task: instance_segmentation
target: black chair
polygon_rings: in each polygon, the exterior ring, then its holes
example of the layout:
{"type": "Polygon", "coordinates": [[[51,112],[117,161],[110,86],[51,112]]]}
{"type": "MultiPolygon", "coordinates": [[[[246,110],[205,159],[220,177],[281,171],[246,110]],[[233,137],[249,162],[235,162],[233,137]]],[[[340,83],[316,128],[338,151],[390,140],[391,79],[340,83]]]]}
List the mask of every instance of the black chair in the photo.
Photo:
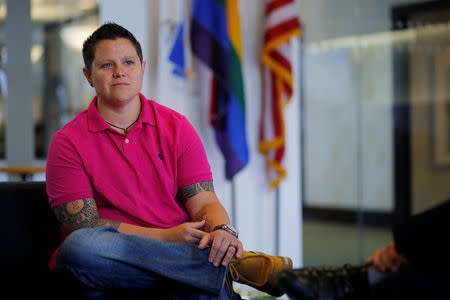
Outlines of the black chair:
{"type": "Polygon", "coordinates": [[[0,299],[24,299],[25,295],[49,295],[47,291],[51,291],[50,274],[47,264],[54,250],[59,243],[60,233],[59,225],[48,203],[45,186],[45,182],[0,182],[0,236],[2,240],[0,248],[2,263],[2,269],[0,273],[0,288],[1,292],[0,299]]]}

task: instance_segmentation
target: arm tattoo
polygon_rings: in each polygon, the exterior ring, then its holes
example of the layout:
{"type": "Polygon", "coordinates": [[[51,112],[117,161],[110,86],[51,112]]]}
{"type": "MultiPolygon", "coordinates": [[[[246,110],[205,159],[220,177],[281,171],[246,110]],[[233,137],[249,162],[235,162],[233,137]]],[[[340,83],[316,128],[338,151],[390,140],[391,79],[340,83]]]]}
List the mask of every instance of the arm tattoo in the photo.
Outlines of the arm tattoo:
{"type": "MultiPolygon", "coordinates": [[[[198,182],[184,187],[179,191],[181,196],[182,204],[186,204],[188,200],[201,192],[214,192],[213,181],[201,181],[203,182],[198,182]]],[[[202,208],[193,218],[194,221],[200,221],[205,220],[205,224],[203,228],[205,232],[211,232],[211,220],[208,218],[207,211],[202,208]]]]}
{"type": "Polygon", "coordinates": [[[205,191],[210,192],[214,192],[214,189],[212,181],[201,181],[203,182],[198,182],[181,188],[181,199],[183,203],[185,203],[192,197],[196,195],[201,192],[205,191]]]}
{"type": "Polygon", "coordinates": [[[103,219],[99,219],[99,217],[96,204],[94,199],[90,198],[86,198],[70,202],[59,206],[54,209],[55,214],[60,223],[61,223],[68,232],[71,232],[80,228],[90,227],[109,226],[113,227],[117,229],[121,223],[116,221],[103,219]]]}

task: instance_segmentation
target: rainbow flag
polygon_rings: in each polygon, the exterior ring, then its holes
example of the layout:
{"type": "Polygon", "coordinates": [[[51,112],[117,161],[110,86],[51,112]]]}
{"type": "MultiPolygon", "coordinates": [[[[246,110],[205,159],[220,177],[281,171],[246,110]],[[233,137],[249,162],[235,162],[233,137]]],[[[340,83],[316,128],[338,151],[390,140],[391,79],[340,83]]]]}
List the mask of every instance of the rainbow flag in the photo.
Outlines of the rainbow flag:
{"type": "Polygon", "coordinates": [[[192,9],[191,28],[191,45],[193,53],[196,57],[210,68],[213,74],[211,84],[210,122],[215,131],[216,140],[225,158],[225,166],[226,178],[230,179],[248,164],[249,157],[246,138],[245,121],[246,112],[243,79],[241,67],[242,55],[242,48],[240,32],[240,25],[237,0],[194,0],[192,9]]]}

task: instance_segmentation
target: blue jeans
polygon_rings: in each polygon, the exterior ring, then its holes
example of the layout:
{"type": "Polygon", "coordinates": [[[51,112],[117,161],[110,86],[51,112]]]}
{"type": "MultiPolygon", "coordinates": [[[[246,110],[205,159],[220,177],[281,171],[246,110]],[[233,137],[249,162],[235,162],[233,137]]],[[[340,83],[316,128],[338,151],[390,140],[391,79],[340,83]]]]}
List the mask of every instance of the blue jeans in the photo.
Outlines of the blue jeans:
{"type": "Polygon", "coordinates": [[[172,297],[178,299],[231,299],[224,284],[227,271],[226,267],[215,267],[208,262],[209,248],[200,251],[196,245],[176,243],[145,238],[133,235],[123,234],[111,227],[100,227],[80,229],[75,231],[66,238],[58,254],[56,270],[68,270],[85,285],[99,290],[118,289],[158,289],[161,285],[170,286],[172,291],[180,287],[181,295],[184,287],[188,287],[190,292],[186,297],[179,295],[172,297]],[[197,295],[191,294],[194,289],[197,295]]]}

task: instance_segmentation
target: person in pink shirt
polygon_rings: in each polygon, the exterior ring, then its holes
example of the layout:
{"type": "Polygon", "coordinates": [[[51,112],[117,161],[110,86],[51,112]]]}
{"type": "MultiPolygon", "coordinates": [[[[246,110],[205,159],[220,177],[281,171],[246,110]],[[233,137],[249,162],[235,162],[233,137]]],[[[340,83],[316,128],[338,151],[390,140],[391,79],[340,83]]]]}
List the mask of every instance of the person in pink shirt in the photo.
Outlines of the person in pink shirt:
{"type": "Polygon", "coordinates": [[[145,97],[140,93],[144,71],[146,66],[139,43],[129,31],[117,24],[107,23],[98,28],[83,44],[84,75],[97,93],[87,109],[54,134],[48,153],[46,179],[49,202],[62,226],[62,244],[56,251],[49,265],[52,269],[68,271],[85,285],[99,290],[122,289],[157,289],[170,283],[173,289],[181,291],[172,298],[183,298],[189,286],[190,298],[228,299],[239,295],[227,293],[224,283],[227,277],[274,295],[284,294],[277,285],[276,276],[284,269],[293,267],[290,258],[245,251],[236,230],[232,227],[227,213],[214,192],[211,170],[200,138],[193,127],[184,116],[145,97]]]}

